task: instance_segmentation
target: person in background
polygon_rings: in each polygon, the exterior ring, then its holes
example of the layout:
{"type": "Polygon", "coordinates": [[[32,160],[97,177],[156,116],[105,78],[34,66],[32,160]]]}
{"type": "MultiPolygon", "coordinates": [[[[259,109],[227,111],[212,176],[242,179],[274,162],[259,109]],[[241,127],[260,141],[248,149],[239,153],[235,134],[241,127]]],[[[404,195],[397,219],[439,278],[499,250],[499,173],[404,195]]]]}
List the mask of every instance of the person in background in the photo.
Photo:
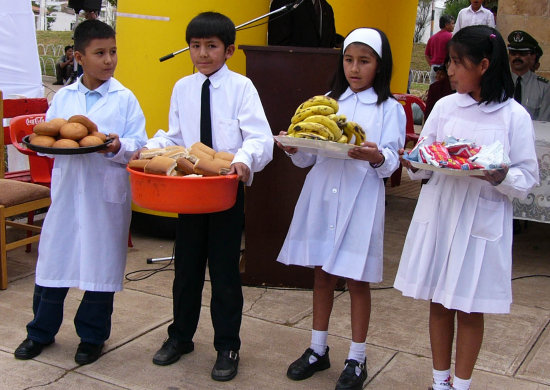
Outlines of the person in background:
{"type": "Polygon", "coordinates": [[[74,57],[74,53],[73,46],[69,45],[64,47],[64,51],[65,53],[56,64],[56,82],[53,83],[53,85],[63,85],[71,76],[73,72],[74,57]]]}
{"type": "Polygon", "coordinates": [[[447,43],[452,37],[452,32],[454,28],[454,18],[448,15],[441,15],[439,22],[440,31],[429,38],[425,50],[425,57],[427,62],[430,66],[430,84],[434,82],[436,77],[436,73],[434,68],[444,65],[445,60],[447,56],[447,43]]]}
{"type": "Polygon", "coordinates": [[[450,81],[448,77],[445,65],[435,68],[436,74],[436,81],[430,85],[427,95],[426,102],[426,106],[424,114],[424,119],[427,119],[435,104],[439,99],[452,93],[455,93],[451,86],[450,81]]]}
{"type": "Polygon", "coordinates": [[[537,51],[542,52],[538,43],[531,35],[524,31],[518,30],[514,30],[508,36],[508,48],[509,60],[514,84],[515,88],[514,93],[514,98],[527,109],[530,115],[532,120],[546,121],[550,121],[550,85],[547,79],[537,75],[531,70],[536,63],[537,51]]]}
{"type": "Polygon", "coordinates": [[[532,72],[537,72],[540,67],[540,59],[543,54],[543,52],[540,46],[538,44],[535,49],[535,57],[533,62],[530,68],[532,72]]]}
{"type": "MultiPolygon", "coordinates": [[[[336,33],[334,15],[331,5],[325,0],[305,0],[296,8],[269,16],[268,31],[268,45],[294,46],[309,47],[337,47],[341,45],[343,37],[336,33]]],[[[270,7],[270,12],[287,5],[295,2],[292,0],[273,0],[270,7]]]]}
{"type": "Polygon", "coordinates": [[[493,28],[496,26],[495,21],[495,17],[491,11],[483,7],[483,0],[470,0],[470,6],[460,10],[456,20],[455,26],[452,34],[455,34],[462,28],[467,26],[476,25],[486,25],[493,28]]]}

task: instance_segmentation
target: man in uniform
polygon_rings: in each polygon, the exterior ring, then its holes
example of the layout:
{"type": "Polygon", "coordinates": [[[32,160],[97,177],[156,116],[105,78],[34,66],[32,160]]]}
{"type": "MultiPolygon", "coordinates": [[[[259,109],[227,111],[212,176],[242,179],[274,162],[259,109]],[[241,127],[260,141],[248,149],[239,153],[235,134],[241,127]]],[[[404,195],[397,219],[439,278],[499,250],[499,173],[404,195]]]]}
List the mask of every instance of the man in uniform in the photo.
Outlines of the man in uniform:
{"type": "Polygon", "coordinates": [[[508,40],[509,59],[514,83],[515,87],[514,98],[525,107],[533,120],[546,121],[550,121],[550,84],[546,79],[533,73],[531,69],[538,54],[542,55],[542,51],[538,43],[532,36],[525,32],[520,30],[516,30],[509,33],[508,40]]]}

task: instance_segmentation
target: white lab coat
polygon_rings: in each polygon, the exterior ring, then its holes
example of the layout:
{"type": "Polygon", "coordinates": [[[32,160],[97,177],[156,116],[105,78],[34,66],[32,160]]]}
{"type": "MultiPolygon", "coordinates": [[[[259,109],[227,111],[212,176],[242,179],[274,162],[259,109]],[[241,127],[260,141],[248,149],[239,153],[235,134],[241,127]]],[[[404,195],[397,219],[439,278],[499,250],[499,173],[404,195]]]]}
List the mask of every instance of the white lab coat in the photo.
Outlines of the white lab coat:
{"type": "Polygon", "coordinates": [[[36,272],[36,283],[41,286],[52,287],[77,287],[83,290],[98,291],[121,291],[126,260],[128,231],[131,217],[131,196],[126,165],[132,153],[146,143],[145,118],[137,100],[131,92],[112,77],[105,88],[105,93],[87,113],[84,93],[78,90],[78,83],[67,86],[57,92],[47,113],[47,119],[58,117],[68,118],[76,114],[83,114],[89,117],[103,133],[118,133],[122,147],[116,155],[95,153],[75,155],[56,155],[52,175],[51,190],[52,203],[45,219],[39,246],[39,254],[36,272]]]}
{"type": "Polygon", "coordinates": [[[512,299],[511,293],[512,229],[513,211],[510,197],[524,198],[531,187],[538,183],[538,167],[534,143],[534,130],[529,115],[524,108],[512,99],[500,104],[493,103],[480,105],[467,94],[452,94],[437,102],[422,131],[421,136],[427,137],[427,144],[444,139],[447,135],[472,140],[478,145],[487,145],[497,140],[501,142],[511,161],[510,169],[504,181],[496,186],[474,177],[454,176],[423,170],[411,174],[412,178],[431,178],[427,184],[423,185],[406,239],[394,286],[406,295],[419,299],[430,299],[450,309],[456,309],[464,312],[507,313],[512,299]]]}
{"type": "MultiPolygon", "coordinates": [[[[251,80],[230,70],[225,65],[209,77],[211,82],[210,89],[212,133],[213,148],[217,151],[226,151],[236,154],[232,163],[241,162],[248,166],[250,170],[250,177],[246,185],[250,186],[253,179],[253,173],[260,171],[272,160],[273,150],[273,136],[262,106],[258,93],[251,80]]],[[[170,104],[169,121],[169,131],[160,130],[145,144],[149,148],[164,147],[170,145],[181,145],[188,147],[200,140],[201,88],[207,77],[199,72],[179,80],[174,86],[170,104]]]]}
{"type": "Polygon", "coordinates": [[[356,94],[349,89],[339,98],[339,114],[345,114],[348,120],[358,122],[366,132],[368,141],[377,143],[385,157],[385,162],[381,167],[374,169],[366,161],[351,159],[339,159],[316,156],[299,151],[291,157],[296,166],[305,167],[314,164],[306,179],[295,209],[290,227],[277,261],[287,265],[320,266],[327,273],[360,281],[377,282],[382,281],[384,216],[385,210],[385,192],[383,178],[391,175],[399,167],[398,150],[404,146],[406,116],[401,104],[391,98],[376,106],[377,96],[372,88],[356,94]]]}

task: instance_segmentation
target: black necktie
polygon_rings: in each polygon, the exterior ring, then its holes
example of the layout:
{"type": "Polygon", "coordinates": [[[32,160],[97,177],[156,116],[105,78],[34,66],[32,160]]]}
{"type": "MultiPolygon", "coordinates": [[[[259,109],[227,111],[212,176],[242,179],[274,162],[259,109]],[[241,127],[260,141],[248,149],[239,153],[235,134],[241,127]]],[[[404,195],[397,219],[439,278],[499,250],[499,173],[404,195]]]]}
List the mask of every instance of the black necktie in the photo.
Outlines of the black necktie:
{"type": "Polygon", "coordinates": [[[212,148],[212,131],[211,124],[210,101],[210,93],[209,89],[210,81],[207,77],[202,86],[201,97],[201,105],[200,128],[200,138],[202,143],[212,148]]]}
{"type": "Polygon", "coordinates": [[[517,102],[521,104],[522,95],[521,80],[522,79],[521,76],[518,76],[516,81],[514,93],[514,98],[517,102]]]}

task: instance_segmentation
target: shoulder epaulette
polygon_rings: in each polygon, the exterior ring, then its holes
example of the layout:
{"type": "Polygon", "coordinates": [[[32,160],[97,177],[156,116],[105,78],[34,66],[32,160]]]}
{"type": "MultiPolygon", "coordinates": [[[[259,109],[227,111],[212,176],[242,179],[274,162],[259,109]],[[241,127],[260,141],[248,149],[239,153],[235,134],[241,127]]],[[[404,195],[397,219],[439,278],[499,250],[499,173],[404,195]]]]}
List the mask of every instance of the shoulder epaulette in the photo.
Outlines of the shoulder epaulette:
{"type": "Polygon", "coordinates": [[[541,76],[537,75],[537,80],[540,81],[544,82],[545,83],[549,83],[550,81],[547,79],[541,76]]]}

